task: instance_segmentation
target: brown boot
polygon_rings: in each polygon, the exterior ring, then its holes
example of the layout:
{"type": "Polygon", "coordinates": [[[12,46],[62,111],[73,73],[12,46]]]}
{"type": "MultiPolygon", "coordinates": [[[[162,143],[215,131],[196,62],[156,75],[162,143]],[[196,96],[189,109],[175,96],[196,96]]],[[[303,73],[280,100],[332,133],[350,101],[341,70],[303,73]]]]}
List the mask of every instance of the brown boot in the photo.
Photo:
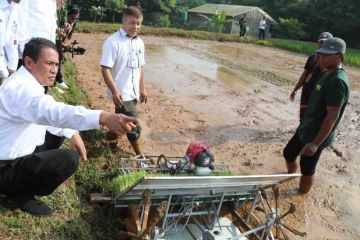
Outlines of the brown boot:
{"type": "Polygon", "coordinates": [[[138,140],[134,140],[136,141],[130,141],[130,143],[132,147],[136,154],[137,155],[143,154],[142,153],[140,144],[138,140]]]}

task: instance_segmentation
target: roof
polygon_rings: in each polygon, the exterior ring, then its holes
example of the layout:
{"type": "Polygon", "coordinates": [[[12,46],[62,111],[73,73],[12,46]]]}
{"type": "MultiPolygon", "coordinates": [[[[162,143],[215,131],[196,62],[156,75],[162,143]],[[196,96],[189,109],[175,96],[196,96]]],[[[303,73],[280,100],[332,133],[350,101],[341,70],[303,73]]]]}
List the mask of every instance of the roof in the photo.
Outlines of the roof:
{"type": "Polygon", "coordinates": [[[262,9],[255,6],[249,6],[235,5],[215,4],[204,4],[204,5],[193,8],[188,10],[188,12],[203,14],[215,14],[218,9],[221,11],[225,11],[226,15],[231,17],[235,17],[240,15],[246,13],[253,11],[258,11],[262,14],[269,20],[273,22],[275,22],[275,20],[269,15],[264,11],[262,9]]]}

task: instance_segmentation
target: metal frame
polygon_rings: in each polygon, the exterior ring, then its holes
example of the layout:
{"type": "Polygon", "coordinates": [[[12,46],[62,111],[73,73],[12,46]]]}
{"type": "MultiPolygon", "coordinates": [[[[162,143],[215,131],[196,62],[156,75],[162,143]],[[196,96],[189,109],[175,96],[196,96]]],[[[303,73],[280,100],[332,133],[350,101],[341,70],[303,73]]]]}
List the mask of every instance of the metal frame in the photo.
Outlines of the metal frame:
{"type": "Polygon", "coordinates": [[[129,203],[142,202],[142,194],[145,189],[150,189],[152,192],[152,202],[154,206],[161,201],[167,201],[167,206],[160,229],[160,234],[164,235],[169,231],[173,230],[178,231],[177,224],[181,222],[184,228],[191,221],[197,224],[201,224],[208,230],[212,230],[218,221],[220,212],[224,202],[229,202],[233,203],[233,213],[242,223],[248,230],[231,239],[239,239],[242,237],[252,235],[261,240],[274,239],[271,229],[278,219],[277,210],[271,208],[261,195],[261,190],[273,187],[281,183],[300,176],[299,174],[281,174],[279,175],[232,176],[210,177],[146,177],[136,184],[113,199],[115,207],[127,207],[129,203]],[[250,217],[254,215],[253,211],[259,204],[262,206],[266,215],[266,221],[253,228],[249,224],[250,217]],[[251,206],[245,217],[241,217],[237,210],[247,203],[251,203],[251,206]],[[211,203],[212,209],[201,209],[207,204],[211,203]],[[200,223],[198,219],[204,220],[206,217],[213,220],[206,222],[204,221],[200,223]]]}

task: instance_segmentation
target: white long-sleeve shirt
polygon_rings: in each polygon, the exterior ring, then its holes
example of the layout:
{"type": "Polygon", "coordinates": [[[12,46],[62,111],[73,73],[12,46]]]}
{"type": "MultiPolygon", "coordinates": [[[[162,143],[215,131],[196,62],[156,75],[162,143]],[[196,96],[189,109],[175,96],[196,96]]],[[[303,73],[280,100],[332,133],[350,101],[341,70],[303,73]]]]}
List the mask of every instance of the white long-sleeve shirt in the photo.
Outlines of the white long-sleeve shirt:
{"type": "Polygon", "coordinates": [[[71,106],[54,100],[52,96],[44,94],[44,88],[25,67],[21,67],[18,71],[5,80],[0,89],[0,160],[10,160],[33,153],[36,147],[44,143],[46,131],[48,131],[59,136],[63,136],[70,138],[76,131],[71,129],[84,130],[99,128],[100,110],[90,110],[80,106],[71,106]]]}
{"type": "Polygon", "coordinates": [[[18,4],[11,2],[10,3],[6,0],[0,0],[0,49],[1,47],[0,54],[0,67],[1,77],[7,77],[8,74],[7,69],[16,70],[17,66],[18,58],[17,44],[18,44],[17,40],[18,28],[18,4]]]}
{"type": "MultiPolygon", "coordinates": [[[[53,41],[55,44],[56,36],[57,22],[56,4],[56,0],[21,0],[28,2],[27,9],[27,21],[28,35],[29,39],[36,37],[41,37],[53,41]]],[[[25,9],[20,11],[25,13],[25,9]]]]}

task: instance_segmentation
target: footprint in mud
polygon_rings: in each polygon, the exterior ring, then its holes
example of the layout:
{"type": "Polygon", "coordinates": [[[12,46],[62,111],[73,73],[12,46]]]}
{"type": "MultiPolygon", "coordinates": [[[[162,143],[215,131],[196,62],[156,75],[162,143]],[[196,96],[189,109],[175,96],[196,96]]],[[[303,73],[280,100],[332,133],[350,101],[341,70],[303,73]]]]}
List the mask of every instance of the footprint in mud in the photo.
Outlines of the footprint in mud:
{"type": "Polygon", "coordinates": [[[251,169],[254,169],[259,167],[263,167],[265,165],[262,163],[257,163],[253,160],[249,159],[248,160],[240,165],[248,167],[251,169]]]}
{"type": "Polygon", "coordinates": [[[250,105],[246,104],[248,105],[245,105],[245,107],[241,109],[237,109],[236,112],[240,115],[244,117],[248,117],[249,116],[251,111],[250,110],[250,105]]]}
{"type": "Polygon", "coordinates": [[[208,95],[198,95],[194,97],[201,100],[205,100],[210,98],[212,96],[208,95]]]}

